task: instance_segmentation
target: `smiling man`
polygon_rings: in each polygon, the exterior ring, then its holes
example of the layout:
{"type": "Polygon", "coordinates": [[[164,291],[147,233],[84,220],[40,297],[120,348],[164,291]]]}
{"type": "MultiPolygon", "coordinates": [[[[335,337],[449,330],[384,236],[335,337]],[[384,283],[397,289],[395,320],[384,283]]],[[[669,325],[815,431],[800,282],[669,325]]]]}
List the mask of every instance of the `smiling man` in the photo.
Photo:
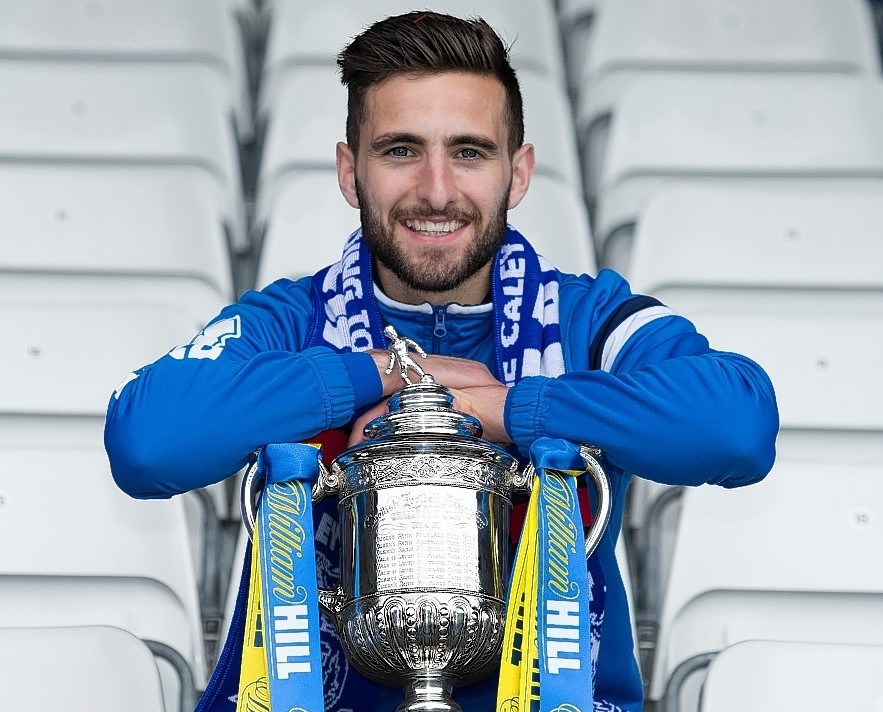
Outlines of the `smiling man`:
{"type": "MultiPolygon", "coordinates": [[[[341,261],[298,283],[283,279],[230,305],[188,345],[131,374],[109,401],[105,441],[118,486],[135,497],[166,497],[216,482],[241,468],[256,449],[268,443],[304,441],[330,429],[344,429],[351,444],[361,439],[364,422],[380,413],[401,379],[384,371],[389,362],[383,331],[389,324],[430,353],[420,364],[454,394],[456,409],[479,417],[488,440],[510,445],[526,459],[534,442],[545,436],[601,447],[613,494],[611,523],[596,552],[606,591],[593,646],[596,709],[641,710],[642,688],[633,650],[626,598],[614,553],[631,474],[668,484],[741,486],[761,479],[772,466],[778,421],[773,389],[762,368],[742,355],[714,351],[691,323],[650,297],[633,295],[621,276],[606,270],[595,276],[569,274],[566,265],[550,266],[505,219],[527,192],[534,167],[534,148],[523,142],[522,96],[504,44],[485,22],[423,12],[384,19],[355,39],[340,55],[339,64],[349,97],[346,143],[337,144],[338,183],[347,202],[360,210],[362,228],[344,242],[341,261]]],[[[397,701],[347,668],[334,634],[324,628],[325,708],[332,710],[394,710],[397,701]]],[[[330,588],[338,575],[334,507],[317,510],[316,547],[325,562],[321,584],[330,588]]],[[[495,680],[463,689],[457,696],[467,710],[494,710],[495,680]]]]}

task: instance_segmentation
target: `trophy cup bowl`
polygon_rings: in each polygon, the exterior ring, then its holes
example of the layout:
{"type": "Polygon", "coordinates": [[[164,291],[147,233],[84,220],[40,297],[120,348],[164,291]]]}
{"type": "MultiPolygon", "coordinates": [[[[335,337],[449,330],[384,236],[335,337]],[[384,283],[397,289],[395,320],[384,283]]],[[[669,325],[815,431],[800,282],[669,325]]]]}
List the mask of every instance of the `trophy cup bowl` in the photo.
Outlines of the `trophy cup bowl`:
{"type": "Polygon", "coordinates": [[[453,686],[483,679],[499,665],[504,629],[506,595],[509,579],[509,517],[512,491],[527,485],[527,477],[518,472],[517,461],[505,449],[480,439],[479,421],[450,409],[451,394],[425,377],[420,383],[406,386],[390,400],[390,413],[371,423],[365,431],[373,438],[344,452],[320,476],[314,498],[336,493],[341,531],[341,583],[337,591],[320,591],[320,604],[333,618],[350,661],[364,676],[382,683],[400,685],[405,691],[405,700],[398,712],[456,712],[461,709],[451,698],[453,686]]]}

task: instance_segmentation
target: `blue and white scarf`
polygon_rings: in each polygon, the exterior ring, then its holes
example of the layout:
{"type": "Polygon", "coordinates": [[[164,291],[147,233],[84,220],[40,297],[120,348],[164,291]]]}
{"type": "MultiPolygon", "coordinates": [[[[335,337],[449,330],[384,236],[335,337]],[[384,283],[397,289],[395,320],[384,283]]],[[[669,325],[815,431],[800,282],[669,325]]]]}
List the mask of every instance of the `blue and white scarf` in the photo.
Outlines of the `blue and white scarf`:
{"type": "MultiPolygon", "coordinates": [[[[522,235],[510,227],[507,231],[506,239],[495,258],[491,287],[496,333],[497,378],[509,387],[524,377],[537,375],[556,376],[565,373],[558,317],[558,282],[556,269],[536,252],[522,235]]],[[[339,352],[359,351],[386,347],[382,321],[374,295],[372,258],[359,229],[347,239],[341,261],[318,273],[313,280],[313,315],[306,346],[327,346],[339,352]]]]}

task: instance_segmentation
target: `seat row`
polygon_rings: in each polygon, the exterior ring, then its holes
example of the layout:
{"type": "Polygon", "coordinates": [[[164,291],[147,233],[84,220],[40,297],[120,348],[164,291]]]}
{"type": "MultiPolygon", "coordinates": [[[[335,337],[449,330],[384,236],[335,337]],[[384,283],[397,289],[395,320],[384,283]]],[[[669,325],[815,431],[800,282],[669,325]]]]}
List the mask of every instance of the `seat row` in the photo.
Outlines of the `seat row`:
{"type": "MultiPolygon", "coordinates": [[[[339,257],[336,250],[311,256],[303,245],[340,244],[358,221],[338,192],[334,168],[334,142],[343,139],[345,101],[333,69],[314,59],[295,68],[319,27],[334,28],[337,45],[359,29],[349,7],[324,4],[325,19],[303,24],[293,3],[269,2],[260,14],[246,3],[157,3],[148,12],[137,2],[68,4],[42,0],[22,11],[0,10],[0,184],[6,198],[0,208],[0,308],[7,334],[0,361],[0,540],[16,543],[0,552],[0,598],[8,617],[0,622],[0,645],[59,645],[67,626],[120,628],[142,640],[156,657],[165,710],[190,710],[212,664],[233,540],[226,538],[231,500],[224,485],[164,501],[132,501],[115,488],[102,447],[102,422],[108,399],[132,369],[152,361],[190,338],[249,282],[243,280],[252,238],[261,235],[269,253],[276,233],[282,261],[266,268],[272,276],[305,274],[339,257]],[[262,147],[260,190],[249,172],[250,152],[262,147]],[[261,92],[262,111],[254,111],[255,73],[264,87],[277,86],[277,97],[261,92]],[[256,47],[271,28],[266,63],[254,64],[256,47]],[[43,626],[39,632],[5,633],[12,627],[43,626]],[[304,35],[280,43],[278,31],[304,35]],[[324,144],[329,160],[309,156],[324,144]],[[256,191],[258,220],[250,218],[256,191]]],[[[538,103],[559,107],[555,119],[538,112],[533,122],[559,154],[539,179],[531,220],[554,203],[561,237],[551,233],[561,256],[579,255],[585,270],[594,270],[586,212],[581,202],[575,144],[561,80],[547,87],[543,71],[562,76],[557,46],[525,64],[538,103]],[[563,236],[582,230],[581,248],[570,250],[563,236]]],[[[550,13],[534,19],[528,6],[515,33],[551,37],[556,30],[550,13]]],[[[507,6],[495,3],[498,18],[507,6]]]]}

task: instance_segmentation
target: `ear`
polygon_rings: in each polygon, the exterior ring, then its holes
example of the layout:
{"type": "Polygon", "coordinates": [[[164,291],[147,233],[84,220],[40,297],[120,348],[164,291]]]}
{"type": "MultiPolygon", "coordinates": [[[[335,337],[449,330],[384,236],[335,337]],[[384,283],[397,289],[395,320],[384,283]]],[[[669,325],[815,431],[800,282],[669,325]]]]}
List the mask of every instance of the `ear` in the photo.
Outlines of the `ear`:
{"type": "Polygon", "coordinates": [[[512,180],[508,205],[510,210],[518,205],[526,193],[535,167],[535,153],[533,144],[524,144],[516,150],[512,160],[512,180]]]}
{"type": "Polygon", "coordinates": [[[347,202],[354,208],[359,208],[359,203],[356,190],[355,161],[351,148],[346,143],[340,142],[336,144],[336,163],[339,186],[342,193],[347,202]]]}

